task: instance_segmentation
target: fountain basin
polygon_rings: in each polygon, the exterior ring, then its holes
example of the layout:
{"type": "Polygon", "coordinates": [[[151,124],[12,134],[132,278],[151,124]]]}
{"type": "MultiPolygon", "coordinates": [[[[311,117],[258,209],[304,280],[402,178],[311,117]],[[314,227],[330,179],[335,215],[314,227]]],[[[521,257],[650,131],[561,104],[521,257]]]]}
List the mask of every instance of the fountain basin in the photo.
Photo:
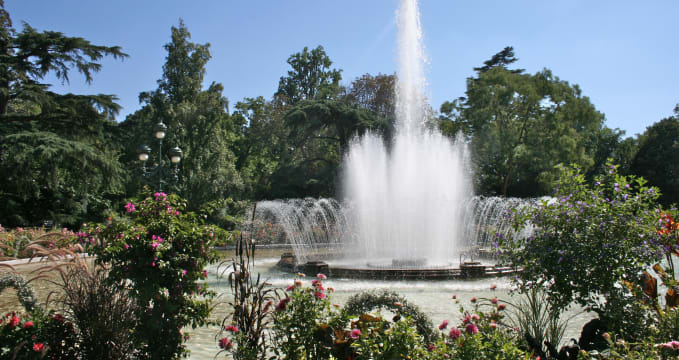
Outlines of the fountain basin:
{"type": "Polygon", "coordinates": [[[283,255],[277,266],[281,271],[296,273],[303,273],[308,276],[315,276],[320,273],[333,278],[384,280],[441,280],[464,279],[476,279],[505,276],[517,273],[522,269],[511,266],[502,266],[495,264],[485,264],[479,261],[471,261],[443,266],[406,267],[400,266],[372,266],[368,264],[362,265],[334,264],[319,260],[309,261],[305,263],[296,263],[296,259],[288,254],[283,255]]]}

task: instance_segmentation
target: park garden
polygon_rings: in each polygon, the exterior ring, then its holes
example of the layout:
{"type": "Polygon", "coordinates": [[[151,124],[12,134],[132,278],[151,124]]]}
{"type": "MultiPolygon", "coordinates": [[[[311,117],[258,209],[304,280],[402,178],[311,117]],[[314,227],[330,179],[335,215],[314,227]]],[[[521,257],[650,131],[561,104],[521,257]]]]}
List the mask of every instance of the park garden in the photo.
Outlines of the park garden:
{"type": "MultiPolygon", "coordinates": [[[[546,68],[533,74],[512,67],[517,58],[509,45],[475,69],[467,81],[465,96],[444,103],[438,111],[429,106],[425,126],[445,137],[461,139],[470,149],[474,191],[480,196],[543,198],[533,206],[516,208],[509,216],[516,235],[530,226],[530,237],[496,234],[492,249],[495,261],[520,270],[510,280],[513,297],[487,296],[462,300],[450,293],[451,320],[434,323],[418,306],[396,292],[377,290],[357,293],[339,305],[325,273],[289,275],[289,285],[277,288],[254,270],[258,246],[242,227],[253,203],[266,199],[338,196],[343,158],[355,138],[368,134],[390,140],[398,134],[396,98],[398,75],[367,74],[345,83],[322,46],[302,49],[288,57],[289,71],[280,78],[278,90],[270,97],[245,98],[231,106],[220,83],[203,86],[211,46],[192,42],[189,30],[182,22],[171,28],[166,60],[157,88],[139,93],[140,109],[116,123],[116,95],[57,94],[41,80],[50,75],[66,82],[77,75],[92,83],[104,57],[120,59],[130,56],[117,46],[96,45],[85,39],[23,25],[17,30],[0,0],[0,252],[0,292],[16,297],[17,304],[0,310],[0,359],[173,359],[191,356],[187,343],[194,328],[213,326],[215,358],[258,359],[671,359],[679,356],[679,286],[674,262],[679,255],[678,169],[679,107],[636,137],[625,137],[623,130],[606,128],[603,116],[577,86],[559,78],[546,68]],[[566,340],[564,311],[576,305],[596,316],[583,327],[580,339],[566,340]],[[230,290],[220,295],[208,284],[208,276],[219,276],[230,290]],[[211,316],[218,305],[227,309],[220,319],[211,316]],[[215,249],[232,248],[228,255],[215,249]]],[[[273,224],[263,242],[281,237],[273,224]]]]}

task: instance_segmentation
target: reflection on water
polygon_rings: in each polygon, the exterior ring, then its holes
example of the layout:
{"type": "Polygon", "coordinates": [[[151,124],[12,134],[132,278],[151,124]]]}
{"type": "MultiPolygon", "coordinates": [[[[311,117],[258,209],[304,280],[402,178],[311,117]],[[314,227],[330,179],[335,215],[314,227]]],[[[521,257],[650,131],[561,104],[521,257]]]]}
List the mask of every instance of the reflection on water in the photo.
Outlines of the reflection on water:
{"type": "MultiPolygon", "coordinates": [[[[473,296],[480,299],[496,297],[515,303],[517,298],[510,295],[511,286],[508,278],[494,278],[468,281],[462,280],[422,281],[398,281],[335,279],[330,278],[324,281],[325,287],[332,287],[336,290],[330,297],[333,303],[344,304],[351,296],[363,291],[387,289],[398,293],[408,299],[408,301],[419,306],[432,320],[436,325],[446,318],[454,324],[462,320],[459,310],[459,306],[451,296],[456,295],[461,304],[468,309],[472,308],[470,300],[473,296]],[[496,291],[490,290],[491,285],[497,285],[496,291]]],[[[284,288],[292,284],[295,275],[276,270],[275,266],[283,250],[258,250],[255,270],[274,287],[284,288]]],[[[191,354],[191,359],[214,359],[218,349],[215,338],[219,329],[218,325],[189,330],[191,338],[188,344],[191,354]]],[[[221,295],[212,318],[219,321],[230,312],[227,302],[231,300],[231,292],[226,280],[217,278],[218,266],[212,266],[209,270],[209,285],[221,295]]],[[[582,312],[578,307],[566,312],[566,317],[573,317],[563,340],[578,338],[581,326],[596,315],[582,312]]]]}

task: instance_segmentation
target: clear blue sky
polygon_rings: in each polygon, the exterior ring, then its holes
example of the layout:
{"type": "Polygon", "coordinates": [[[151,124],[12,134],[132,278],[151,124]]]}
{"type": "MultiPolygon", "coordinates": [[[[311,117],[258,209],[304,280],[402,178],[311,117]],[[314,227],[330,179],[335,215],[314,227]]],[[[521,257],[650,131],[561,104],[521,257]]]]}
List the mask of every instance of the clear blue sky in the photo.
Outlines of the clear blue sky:
{"type": "MultiPolygon", "coordinates": [[[[59,92],[117,94],[123,107],[118,121],[139,108],[138,93],[156,88],[166,53],[162,46],[170,39],[170,28],[183,18],[195,42],[211,44],[212,59],[207,66],[206,83],[219,82],[225,86],[224,94],[232,104],[246,97],[264,96],[269,99],[277,89],[278,79],[288,71],[287,57],[307,46],[323,45],[336,67],[342,69],[345,83],[365,73],[394,73],[396,48],[394,15],[399,0],[267,0],[115,0],[4,0],[16,28],[20,30],[22,20],[40,30],[58,30],[70,36],[80,36],[100,45],[119,45],[130,57],[122,62],[107,59],[92,85],[87,85],[81,76],[73,73],[70,85],[54,87],[59,92]]],[[[433,107],[438,109],[442,102],[464,95],[466,78],[474,74],[472,69],[506,46],[513,46],[519,60],[515,65],[532,73],[547,67],[561,79],[580,85],[583,92],[606,117],[608,126],[625,130],[628,136],[643,132],[647,126],[671,114],[679,99],[679,48],[676,25],[679,6],[678,0],[633,1],[627,0],[491,0],[420,0],[425,47],[430,61],[428,69],[429,95],[433,107]]]]}

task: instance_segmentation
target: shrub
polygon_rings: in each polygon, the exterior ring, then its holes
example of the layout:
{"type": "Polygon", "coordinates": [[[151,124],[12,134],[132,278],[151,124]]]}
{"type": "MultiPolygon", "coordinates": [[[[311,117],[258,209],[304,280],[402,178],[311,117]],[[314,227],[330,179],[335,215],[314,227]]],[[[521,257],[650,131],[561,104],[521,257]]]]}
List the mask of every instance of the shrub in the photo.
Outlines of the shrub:
{"type": "Polygon", "coordinates": [[[204,224],[205,216],[185,211],[186,204],[176,196],[157,193],[138,203],[127,203],[126,208],[128,218],[114,219],[108,224],[89,226],[86,231],[99,245],[94,249],[98,264],[108,264],[110,268],[109,278],[112,284],[129,287],[130,295],[136,302],[135,318],[138,322],[134,332],[140,358],[167,359],[178,358],[188,353],[183,344],[186,337],[180,331],[187,326],[200,326],[207,323],[213,292],[207,289],[206,283],[199,283],[207,277],[206,265],[216,260],[216,253],[210,249],[220,229],[204,224]]]}
{"type": "Polygon", "coordinates": [[[54,313],[44,314],[39,310],[38,312],[21,314],[15,313],[7,313],[0,321],[0,359],[41,359],[45,357],[52,359],[71,359],[78,358],[76,345],[77,341],[73,325],[62,316],[54,313]]]}
{"type": "MultiPolygon", "coordinates": [[[[517,230],[529,226],[535,226],[534,234],[527,238],[497,238],[501,259],[524,268],[517,278],[519,286],[534,284],[544,286],[553,307],[564,308],[575,302],[588,309],[596,312],[605,320],[626,315],[612,311],[612,307],[606,305],[607,301],[622,304],[630,293],[622,285],[628,283],[637,283],[640,274],[660,257],[659,247],[653,226],[660,210],[654,208],[658,194],[657,189],[645,187],[643,179],[623,177],[617,173],[617,167],[609,164],[609,172],[596,178],[593,185],[586,184],[584,177],[577,168],[560,166],[560,174],[554,199],[516,213],[514,223],[517,230]]],[[[625,329],[611,329],[619,332],[625,329]]]]}
{"type": "Polygon", "coordinates": [[[493,300],[486,300],[480,301],[473,299],[473,310],[469,311],[460,305],[460,311],[464,317],[461,324],[448,328],[448,322],[444,321],[439,327],[440,333],[437,341],[429,347],[429,359],[441,359],[446,358],[467,360],[497,360],[534,359],[532,351],[526,351],[519,348],[520,342],[517,331],[505,325],[503,311],[505,305],[493,300]]]}
{"type": "Polygon", "coordinates": [[[83,261],[76,261],[64,269],[59,269],[60,281],[53,282],[61,291],[56,293],[58,298],[56,302],[68,319],[72,321],[77,331],[78,352],[83,359],[127,359],[133,356],[135,348],[133,334],[130,330],[135,328],[137,324],[135,316],[137,309],[135,303],[124,286],[109,284],[107,268],[96,267],[91,270],[83,261]]]}
{"type": "Polygon", "coordinates": [[[269,345],[266,334],[271,322],[274,301],[279,300],[278,289],[270,287],[266,282],[262,281],[259,274],[255,277],[251,271],[254,266],[255,244],[241,235],[236,244],[236,256],[227,267],[224,272],[228,273],[228,281],[234,298],[229,304],[232,309],[232,315],[225,317],[222,321],[221,331],[218,335],[219,339],[220,352],[230,353],[234,359],[265,359],[269,345]]]}
{"type": "Polygon", "coordinates": [[[17,228],[8,230],[0,226],[0,260],[20,258],[28,258],[34,256],[36,252],[34,248],[36,244],[50,250],[60,248],[67,249],[71,249],[77,244],[78,240],[77,234],[65,228],[59,231],[48,231],[43,228],[17,228]]]}
{"type": "Polygon", "coordinates": [[[275,311],[273,319],[273,351],[275,355],[283,359],[328,359],[332,349],[334,332],[332,324],[337,324],[337,312],[333,307],[326,295],[333,290],[324,288],[321,279],[312,279],[312,286],[308,287],[303,286],[303,281],[296,278],[294,284],[286,289],[287,296],[275,304],[275,311]]]}

